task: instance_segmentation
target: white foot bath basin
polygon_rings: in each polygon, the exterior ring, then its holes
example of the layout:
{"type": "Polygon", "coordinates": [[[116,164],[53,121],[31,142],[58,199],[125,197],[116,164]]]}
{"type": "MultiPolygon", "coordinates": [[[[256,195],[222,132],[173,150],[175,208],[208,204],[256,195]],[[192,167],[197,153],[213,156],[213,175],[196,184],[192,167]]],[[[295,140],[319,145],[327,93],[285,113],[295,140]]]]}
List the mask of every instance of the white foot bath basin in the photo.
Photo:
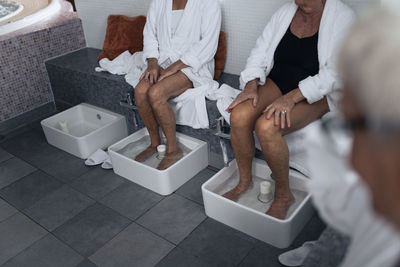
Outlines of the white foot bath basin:
{"type": "Polygon", "coordinates": [[[253,186],[240,197],[237,203],[223,197],[222,195],[236,186],[239,180],[239,177],[236,160],[232,161],[229,165],[217,173],[212,178],[202,185],[202,190],[206,214],[210,217],[260,240],[279,248],[284,248],[288,247],[313,215],[314,210],[311,204],[310,194],[307,192],[305,184],[307,180],[302,174],[291,170],[289,176],[291,190],[295,197],[295,202],[290,208],[285,220],[280,220],[265,214],[269,208],[271,203],[263,203],[258,200],[258,196],[260,192],[260,183],[267,180],[273,184],[273,180],[270,177],[271,171],[264,161],[258,159],[254,159],[252,168],[253,178],[253,186]]]}
{"type": "Polygon", "coordinates": [[[208,148],[207,143],[180,133],[176,133],[178,145],[183,152],[183,157],[168,168],[164,170],[158,170],[157,167],[161,161],[157,154],[154,154],[144,162],[139,162],[134,160],[136,156],[144,150],[150,145],[150,141],[148,131],[144,128],[131,135],[117,143],[109,147],[109,151],[113,165],[114,172],[119,175],[159,194],[164,195],[168,195],[172,193],[203,169],[208,166],[208,148]]]}
{"type": "Polygon", "coordinates": [[[86,103],[78,105],[44,120],[41,122],[47,141],[52,145],[76,156],[83,159],[87,158],[99,148],[105,149],[110,145],[120,140],[128,135],[126,120],[124,116],[118,114],[86,103]]]}

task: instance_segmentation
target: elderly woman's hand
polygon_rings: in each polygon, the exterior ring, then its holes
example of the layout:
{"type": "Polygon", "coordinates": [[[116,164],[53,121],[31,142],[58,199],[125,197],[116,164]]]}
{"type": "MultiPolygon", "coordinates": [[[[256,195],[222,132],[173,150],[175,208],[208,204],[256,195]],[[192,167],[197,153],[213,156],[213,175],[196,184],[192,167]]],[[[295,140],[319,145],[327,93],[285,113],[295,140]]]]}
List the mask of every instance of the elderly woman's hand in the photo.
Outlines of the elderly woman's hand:
{"type": "Polygon", "coordinates": [[[264,113],[266,113],[266,118],[270,120],[273,115],[274,117],[274,123],[277,127],[280,124],[281,129],[283,129],[287,126],[287,127],[291,127],[290,113],[296,103],[291,96],[287,95],[283,95],[277,99],[264,110],[264,113]]]}
{"type": "Polygon", "coordinates": [[[253,100],[253,105],[255,108],[258,102],[258,82],[257,80],[253,80],[246,84],[246,86],[244,89],[236,98],[226,110],[228,112],[232,112],[232,111],[236,106],[245,101],[251,99],[253,100]]]}

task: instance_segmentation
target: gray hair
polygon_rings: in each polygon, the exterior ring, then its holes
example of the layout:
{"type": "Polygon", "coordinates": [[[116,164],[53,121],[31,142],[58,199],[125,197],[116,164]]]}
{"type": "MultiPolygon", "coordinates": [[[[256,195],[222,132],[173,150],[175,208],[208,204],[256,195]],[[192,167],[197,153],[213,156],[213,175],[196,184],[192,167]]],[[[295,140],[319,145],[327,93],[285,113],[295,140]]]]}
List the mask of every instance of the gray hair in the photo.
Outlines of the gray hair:
{"type": "Polygon", "coordinates": [[[338,69],[346,88],[352,92],[357,99],[359,105],[366,117],[368,124],[375,130],[385,130],[395,127],[396,130],[400,130],[400,16],[389,8],[380,6],[368,11],[355,22],[343,44],[338,63],[338,69]]]}

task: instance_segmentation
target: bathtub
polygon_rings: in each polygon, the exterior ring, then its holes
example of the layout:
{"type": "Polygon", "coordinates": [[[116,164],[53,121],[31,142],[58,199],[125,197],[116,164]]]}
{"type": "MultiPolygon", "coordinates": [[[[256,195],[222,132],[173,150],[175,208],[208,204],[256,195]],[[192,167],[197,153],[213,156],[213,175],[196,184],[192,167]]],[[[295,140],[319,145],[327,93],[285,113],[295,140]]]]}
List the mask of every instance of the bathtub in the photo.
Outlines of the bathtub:
{"type": "MultiPolygon", "coordinates": [[[[61,6],[61,0],[50,0],[48,5],[32,14],[30,14],[24,17],[17,17],[20,15],[14,12],[14,16],[16,16],[16,20],[2,25],[0,25],[0,36],[7,34],[38,22],[46,19],[54,15],[60,10],[61,6]]],[[[21,3],[22,7],[25,1],[40,1],[38,0],[12,0],[15,2],[21,3]]],[[[27,12],[28,10],[24,7],[19,10],[19,14],[22,11],[27,12]]],[[[10,19],[12,20],[12,16],[10,19]]]]}

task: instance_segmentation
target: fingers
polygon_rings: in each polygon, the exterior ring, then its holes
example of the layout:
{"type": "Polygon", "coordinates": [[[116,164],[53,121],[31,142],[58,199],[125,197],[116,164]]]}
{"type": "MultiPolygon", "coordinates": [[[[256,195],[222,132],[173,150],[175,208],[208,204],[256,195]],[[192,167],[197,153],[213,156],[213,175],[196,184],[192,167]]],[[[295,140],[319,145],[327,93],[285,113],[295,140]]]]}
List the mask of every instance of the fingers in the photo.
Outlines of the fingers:
{"type": "Polygon", "coordinates": [[[142,81],[144,79],[146,72],[144,72],[140,77],[139,81],[142,81]]]}
{"type": "Polygon", "coordinates": [[[268,120],[271,119],[272,116],[276,110],[276,108],[272,106],[271,106],[267,107],[267,108],[265,112],[267,113],[266,116],[266,117],[268,120]]]}
{"type": "Polygon", "coordinates": [[[282,112],[281,110],[280,115],[280,123],[281,129],[284,129],[285,128],[286,116],[286,112],[282,112]]]}
{"type": "Polygon", "coordinates": [[[144,77],[145,81],[149,82],[150,74],[149,70],[148,72],[147,70],[144,74],[144,77]]]}
{"type": "Polygon", "coordinates": [[[167,75],[163,74],[158,78],[158,82],[159,82],[166,78],[166,76],[167,75]]]}
{"type": "Polygon", "coordinates": [[[279,125],[280,119],[280,115],[281,113],[277,110],[275,110],[274,115],[274,125],[277,126],[279,125]]]}
{"type": "Polygon", "coordinates": [[[258,96],[255,96],[253,99],[253,107],[255,108],[257,106],[258,100],[258,96]]]}
{"type": "Polygon", "coordinates": [[[291,112],[287,112],[286,117],[287,125],[290,129],[291,126],[290,113],[291,112]]]}
{"type": "Polygon", "coordinates": [[[231,104],[226,110],[226,111],[230,113],[236,106],[242,102],[243,102],[242,97],[241,99],[240,94],[231,104]]]}

